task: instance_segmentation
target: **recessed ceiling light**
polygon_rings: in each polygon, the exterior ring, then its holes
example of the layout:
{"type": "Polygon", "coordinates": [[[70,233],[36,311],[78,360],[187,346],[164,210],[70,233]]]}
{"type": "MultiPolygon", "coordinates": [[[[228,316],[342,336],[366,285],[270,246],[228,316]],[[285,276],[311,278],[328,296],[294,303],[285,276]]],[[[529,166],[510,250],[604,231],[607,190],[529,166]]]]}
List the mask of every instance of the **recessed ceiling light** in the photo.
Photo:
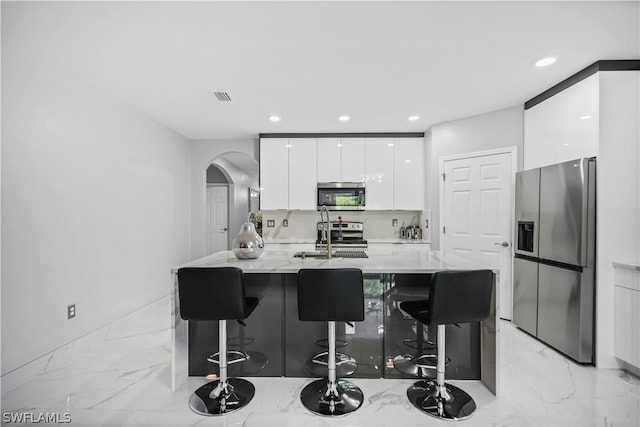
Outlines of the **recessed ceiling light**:
{"type": "Polygon", "coordinates": [[[350,120],[350,116],[346,115],[342,115],[338,117],[338,120],[342,121],[345,122],[343,121],[348,121],[350,120]]]}
{"type": "Polygon", "coordinates": [[[282,119],[279,116],[273,115],[269,117],[269,120],[273,122],[278,122],[282,119]]]}
{"type": "Polygon", "coordinates": [[[563,143],[563,146],[569,146],[572,144],[568,143],[563,143]]]}
{"type": "Polygon", "coordinates": [[[583,115],[585,116],[581,116],[580,119],[583,120],[587,120],[593,117],[591,116],[593,115],[583,115]]]}
{"type": "Polygon", "coordinates": [[[411,121],[415,121],[419,120],[420,117],[416,115],[412,115],[408,117],[408,120],[411,121]]]}
{"type": "Polygon", "coordinates": [[[405,163],[409,163],[412,161],[409,159],[404,160],[405,163]]]}
{"type": "Polygon", "coordinates": [[[556,58],[554,57],[545,57],[547,58],[543,58],[537,61],[535,64],[538,67],[545,67],[550,65],[556,62],[556,58]]]}
{"type": "Polygon", "coordinates": [[[340,143],[339,144],[338,142],[337,147],[341,147],[344,145],[340,143]]]}
{"type": "Polygon", "coordinates": [[[388,147],[392,147],[395,145],[392,143],[388,143],[387,145],[388,147]]]}

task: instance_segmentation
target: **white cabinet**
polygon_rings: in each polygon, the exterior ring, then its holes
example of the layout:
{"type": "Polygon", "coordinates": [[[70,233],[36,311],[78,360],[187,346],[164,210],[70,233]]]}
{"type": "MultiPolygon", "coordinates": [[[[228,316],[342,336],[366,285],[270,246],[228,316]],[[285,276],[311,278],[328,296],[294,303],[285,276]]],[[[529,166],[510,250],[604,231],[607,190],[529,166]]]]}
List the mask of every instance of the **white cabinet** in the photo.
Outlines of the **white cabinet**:
{"type": "Polygon", "coordinates": [[[424,177],[423,138],[377,138],[263,138],[260,142],[260,164],[261,210],[289,209],[316,210],[316,190],[318,182],[366,182],[366,210],[423,210],[423,185],[424,177]]]}
{"type": "Polygon", "coordinates": [[[424,174],[423,138],[367,138],[366,143],[366,179],[367,209],[376,210],[424,210],[423,196],[424,174]]]}
{"type": "Polygon", "coordinates": [[[289,187],[288,169],[289,157],[288,138],[267,138],[260,141],[260,184],[261,188],[260,201],[260,209],[265,210],[285,209],[288,207],[289,187]]]}
{"type": "Polygon", "coordinates": [[[393,208],[397,210],[421,210],[424,208],[423,197],[423,184],[424,180],[423,173],[423,138],[396,138],[394,144],[394,195],[393,208]]]}
{"type": "Polygon", "coordinates": [[[317,182],[341,182],[341,157],[342,149],[341,138],[321,138],[318,140],[317,151],[317,182]]]}
{"type": "Polygon", "coordinates": [[[317,147],[315,138],[263,138],[260,142],[260,180],[261,192],[260,209],[265,210],[288,209],[316,209],[315,201],[317,180],[317,147]]]}
{"type": "Polygon", "coordinates": [[[317,176],[317,142],[315,138],[293,138],[289,140],[289,177],[288,184],[289,192],[288,209],[303,209],[316,210],[317,176]]]}
{"type": "Polygon", "coordinates": [[[344,182],[365,182],[365,142],[364,138],[342,138],[341,143],[341,180],[344,182]]]}
{"type": "Polygon", "coordinates": [[[393,195],[394,185],[393,181],[394,167],[394,138],[367,138],[365,142],[366,190],[366,210],[388,210],[393,209],[393,195]]]}
{"type": "Polygon", "coordinates": [[[320,138],[318,141],[318,182],[363,182],[365,178],[365,145],[364,138],[320,138]]]}
{"type": "Polygon", "coordinates": [[[615,279],[614,296],[615,294],[614,307],[615,324],[614,329],[614,353],[616,357],[637,368],[640,368],[640,265],[624,264],[618,264],[614,263],[615,279]]]}

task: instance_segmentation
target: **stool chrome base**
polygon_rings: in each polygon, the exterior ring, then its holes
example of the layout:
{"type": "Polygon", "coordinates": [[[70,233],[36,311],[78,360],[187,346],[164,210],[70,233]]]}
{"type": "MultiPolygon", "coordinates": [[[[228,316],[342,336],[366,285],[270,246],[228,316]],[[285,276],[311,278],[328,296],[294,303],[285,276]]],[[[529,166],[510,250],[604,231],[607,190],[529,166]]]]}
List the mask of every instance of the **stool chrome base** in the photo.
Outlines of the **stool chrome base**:
{"type": "Polygon", "coordinates": [[[435,380],[427,381],[423,380],[415,383],[407,390],[407,395],[410,401],[416,408],[433,417],[440,419],[454,421],[463,420],[468,418],[476,411],[476,404],[469,394],[459,388],[445,382],[445,393],[441,392],[438,385],[435,380]]]}
{"type": "Polygon", "coordinates": [[[328,380],[325,378],[316,380],[304,387],[301,393],[301,400],[306,409],[318,415],[330,417],[336,417],[343,416],[355,411],[362,405],[364,398],[363,393],[359,387],[347,380],[340,379],[336,380],[336,391],[333,393],[328,392],[328,380]]]}
{"type": "MultiPolygon", "coordinates": [[[[313,377],[322,377],[326,378],[328,375],[328,352],[323,352],[316,355],[305,364],[305,368],[313,377]]],[[[336,377],[344,377],[352,375],[357,369],[357,363],[355,359],[348,355],[337,352],[336,355],[336,377]]]]}
{"type": "Polygon", "coordinates": [[[244,407],[251,401],[255,394],[255,388],[253,384],[246,380],[238,378],[229,378],[227,381],[227,387],[225,391],[221,386],[219,380],[213,381],[202,386],[195,391],[191,396],[189,400],[189,405],[192,411],[200,415],[211,416],[224,415],[238,410],[244,407]]]}

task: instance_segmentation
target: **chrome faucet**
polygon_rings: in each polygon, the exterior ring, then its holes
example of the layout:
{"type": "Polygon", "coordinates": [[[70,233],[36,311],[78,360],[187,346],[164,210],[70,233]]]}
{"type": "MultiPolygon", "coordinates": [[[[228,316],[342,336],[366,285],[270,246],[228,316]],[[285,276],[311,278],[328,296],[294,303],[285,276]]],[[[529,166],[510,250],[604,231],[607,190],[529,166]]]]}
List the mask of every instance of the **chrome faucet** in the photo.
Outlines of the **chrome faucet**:
{"type": "Polygon", "coordinates": [[[331,233],[329,228],[330,226],[329,211],[326,205],[322,205],[320,213],[322,225],[323,229],[322,234],[323,239],[326,243],[327,254],[327,258],[331,258],[331,233]],[[326,224],[324,218],[324,214],[326,211],[326,224]]]}

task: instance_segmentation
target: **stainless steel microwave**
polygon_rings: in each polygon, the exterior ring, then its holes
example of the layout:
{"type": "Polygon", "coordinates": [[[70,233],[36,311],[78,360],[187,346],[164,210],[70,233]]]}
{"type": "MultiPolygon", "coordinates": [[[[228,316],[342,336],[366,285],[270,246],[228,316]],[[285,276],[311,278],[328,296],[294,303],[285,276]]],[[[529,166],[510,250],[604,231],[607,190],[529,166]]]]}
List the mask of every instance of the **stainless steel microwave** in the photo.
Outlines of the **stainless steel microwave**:
{"type": "Polygon", "coordinates": [[[317,184],[317,209],[320,210],[324,204],[329,210],[340,211],[358,211],[365,210],[366,203],[365,190],[365,184],[361,182],[326,182],[317,184]]]}

